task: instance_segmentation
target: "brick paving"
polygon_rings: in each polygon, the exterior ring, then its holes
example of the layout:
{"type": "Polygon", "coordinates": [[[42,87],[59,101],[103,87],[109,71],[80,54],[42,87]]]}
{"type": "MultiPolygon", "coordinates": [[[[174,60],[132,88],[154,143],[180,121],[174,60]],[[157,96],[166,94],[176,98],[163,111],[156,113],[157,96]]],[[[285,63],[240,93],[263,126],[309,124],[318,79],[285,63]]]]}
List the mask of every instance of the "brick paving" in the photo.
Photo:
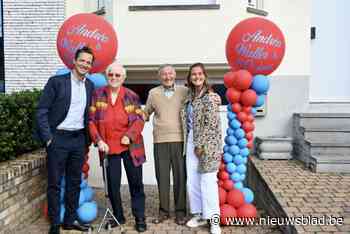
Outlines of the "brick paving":
{"type": "MultiPolygon", "coordinates": [[[[253,157],[252,162],[270,189],[288,217],[305,217],[309,216],[316,217],[325,217],[325,220],[330,220],[329,217],[333,217],[334,222],[337,217],[343,221],[342,225],[296,225],[294,226],[298,233],[315,233],[319,234],[326,233],[335,233],[339,234],[344,233],[350,233],[350,174],[338,173],[314,173],[304,168],[303,164],[298,161],[292,160],[260,160],[253,157]]],[[[315,224],[316,219],[312,218],[315,224]]],[[[261,196],[259,193],[257,196],[261,196]]]]}

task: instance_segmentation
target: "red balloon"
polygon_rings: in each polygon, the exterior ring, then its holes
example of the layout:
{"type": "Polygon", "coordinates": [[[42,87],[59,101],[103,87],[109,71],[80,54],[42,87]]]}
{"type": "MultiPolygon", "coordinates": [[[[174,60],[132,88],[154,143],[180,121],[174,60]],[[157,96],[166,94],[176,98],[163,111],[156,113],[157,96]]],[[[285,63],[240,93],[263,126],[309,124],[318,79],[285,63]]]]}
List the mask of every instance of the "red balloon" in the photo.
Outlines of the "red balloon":
{"type": "Polygon", "coordinates": [[[246,137],[248,141],[253,139],[253,133],[251,130],[250,132],[246,132],[245,137],[246,137]]]}
{"type": "Polygon", "coordinates": [[[226,58],[232,69],[234,71],[241,69],[245,69],[254,75],[259,74],[267,75],[273,72],[280,64],[284,56],[285,50],[285,40],[283,34],[277,25],[266,19],[259,17],[252,17],[244,20],[240,22],[232,29],[226,42],[226,58]]]}
{"type": "Polygon", "coordinates": [[[239,90],[241,90],[243,91],[248,89],[251,85],[253,80],[253,76],[246,70],[240,70],[236,72],[235,78],[233,81],[233,87],[239,90]]]}
{"type": "Polygon", "coordinates": [[[247,121],[252,122],[255,120],[254,116],[252,114],[248,114],[247,119],[247,121]]]}
{"type": "Polygon", "coordinates": [[[249,141],[248,140],[247,147],[247,148],[252,149],[253,147],[253,143],[254,145],[253,140],[253,139],[249,141]]]}
{"type": "Polygon", "coordinates": [[[255,206],[251,204],[245,203],[237,209],[237,216],[241,218],[256,218],[257,216],[257,211],[255,206]]]}
{"type": "Polygon", "coordinates": [[[48,219],[48,206],[47,202],[44,202],[42,208],[43,213],[44,217],[48,219]]]}
{"type": "Polygon", "coordinates": [[[245,121],[242,125],[242,129],[246,132],[250,132],[254,130],[255,128],[254,124],[248,121],[245,121]]]}
{"type": "Polygon", "coordinates": [[[237,103],[233,103],[231,107],[232,107],[232,111],[236,113],[239,113],[240,112],[242,108],[241,104],[237,103]]]}
{"type": "Polygon", "coordinates": [[[89,164],[85,162],[83,165],[82,170],[85,174],[86,173],[89,171],[89,164]]]}
{"type": "Polygon", "coordinates": [[[219,178],[222,180],[227,180],[229,177],[229,173],[225,171],[220,171],[219,174],[219,178]]]}
{"type": "Polygon", "coordinates": [[[243,112],[239,112],[237,115],[237,119],[241,122],[242,122],[246,121],[247,117],[247,114],[246,113],[242,111],[243,112]]]}
{"type": "Polygon", "coordinates": [[[257,99],[257,95],[255,91],[251,89],[250,89],[243,91],[240,98],[240,102],[245,106],[250,106],[255,105],[257,99]]]}
{"type": "Polygon", "coordinates": [[[224,204],[226,202],[226,198],[227,192],[221,187],[219,187],[219,201],[220,205],[224,204]]]}
{"type": "Polygon", "coordinates": [[[104,71],[107,66],[112,63],[116,56],[118,44],[117,37],[112,25],[107,22],[103,17],[88,13],[83,13],[81,14],[77,14],[69,18],[64,22],[59,31],[57,37],[57,47],[58,53],[61,59],[66,66],[71,69],[73,68],[73,61],[76,50],[84,46],[90,47],[93,51],[95,58],[93,66],[90,72],[95,73],[104,71]]]}
{"type": "Polygon", "coordinates": [[[231,218],[237,217],[237,212],[235,208],[228,204],[224,204],[220,206],[220,223],[223,225],[230,225],[230,224],[228,221],[230,221],[225,219],[229,218],[233,219],[231,218]]]}
{"type": "Polygon", "coordinates": [[[218,184],[221,188],[222,187],[224,183],[223,180],[218,180],[218,184]]]}
{"type": "Polygon", "coordinates": [[[230,191],[229,191],[226,199],[228,204],[232,205],[233,207],[238,208],[244,204],[245,202],[244,198],[244,194],[239,190],[238,189],[234,189],[230,191]]]}
{"type": "Polygon", "coordinates": [[[247,115],[251,114],[252,107],[250,106],[244,106],[242,109],[242,111],[246,113],[247,115]]]}
{"type": "Polygon", "coordinates": [[[226,166],[225,163],[221,162],[219,168],[220,172],[222,170],[225,170],[226,166]]]}
{"type": "Polygon", "coordinates": [[[233,88],[228,88],[226,92],[226,99],[231,103],[235,103],[239,102],[240,99],[241,91],[239,91],[233,88]]]}
{"type": "Polygon", "coordinates": [[[225,179],[227,180],[224,180],[223,185],[222,187],[227,191],[229,191],[233,189],[233,181],[229,179],[225,179]]]}
{"type": "Polygon", "coordinates": [[[231,71],[224,74],[224,84],[226,88],[230,88],[233,87],[233,81],[235,78],[235,73],[231,71]]]}

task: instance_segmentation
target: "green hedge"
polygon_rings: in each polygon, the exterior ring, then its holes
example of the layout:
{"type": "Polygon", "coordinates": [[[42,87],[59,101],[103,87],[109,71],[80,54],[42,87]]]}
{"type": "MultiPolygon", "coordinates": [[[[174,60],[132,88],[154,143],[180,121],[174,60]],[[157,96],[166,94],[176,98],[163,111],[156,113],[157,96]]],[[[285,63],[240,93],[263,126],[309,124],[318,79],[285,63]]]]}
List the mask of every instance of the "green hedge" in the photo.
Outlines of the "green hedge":
{"type": "Polygon", "coordinates": [[[34,90],[30,91],[23,91],[10,94],[0,94],[0,161],[12,159],[21,154],[40,148],[39,142],[34,141],[32,136],[34,125],[34,121],[35,109],[41,93],[39,90],[34,90]]]}

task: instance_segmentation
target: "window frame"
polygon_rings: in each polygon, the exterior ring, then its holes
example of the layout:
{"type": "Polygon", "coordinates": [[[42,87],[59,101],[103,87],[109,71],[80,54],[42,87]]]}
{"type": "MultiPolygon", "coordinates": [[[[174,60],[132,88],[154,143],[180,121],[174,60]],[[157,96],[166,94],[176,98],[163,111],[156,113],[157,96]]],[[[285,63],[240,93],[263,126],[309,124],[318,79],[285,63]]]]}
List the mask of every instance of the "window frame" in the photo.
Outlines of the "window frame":
{"type": "Polygon", "coordinates": [[[129,0],[128,7],[129,5],[129,11],[152,11],[157,10],[155,11],[166,10],[215,10],[220,9],[220,5],[218,4],[218,0],[208,0],[208,3],[201,3],[197,1],[193,0],[191,1],[193,2],[185,3],[178,2],[170,3],[168,2],[163,4],[158,2],[157,3],[151,2],[148,3],[144,0],[129,0]]]}

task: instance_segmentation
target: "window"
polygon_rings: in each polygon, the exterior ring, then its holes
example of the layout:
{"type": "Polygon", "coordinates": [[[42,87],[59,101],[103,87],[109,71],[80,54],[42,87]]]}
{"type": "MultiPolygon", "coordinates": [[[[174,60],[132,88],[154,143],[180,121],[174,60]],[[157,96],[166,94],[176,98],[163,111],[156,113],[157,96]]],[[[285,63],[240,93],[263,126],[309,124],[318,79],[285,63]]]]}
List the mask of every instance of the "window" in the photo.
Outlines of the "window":
{"type": "Polygon", "coordinates": [[[129,0],[129,10],[131,11],[154,10],[201,10],[220,9],[220,5],[218,3],[217,5],[217,0],[129,0]]]}
{"type": "Polygon", "coordinates": [[[130,4],[128,5],[141,5],[145,6],[160,5],[199,5],[216,4],[216,0],[130,0],[130,4]]]}
{"type": "Polygon", "coordinates": [[[0,0],[0,93],[6,92],[5,91],[5,78],[4,61],[4,47],[3,30],[3,2],[4,1],[0,0]]]}
{"type": "Polygon", "coordinates": [[[246,0],[248,1],[247,12],[259,15],[266,16],[267,16],[268,13],[264,10],[264,0],[246,0]]]}

